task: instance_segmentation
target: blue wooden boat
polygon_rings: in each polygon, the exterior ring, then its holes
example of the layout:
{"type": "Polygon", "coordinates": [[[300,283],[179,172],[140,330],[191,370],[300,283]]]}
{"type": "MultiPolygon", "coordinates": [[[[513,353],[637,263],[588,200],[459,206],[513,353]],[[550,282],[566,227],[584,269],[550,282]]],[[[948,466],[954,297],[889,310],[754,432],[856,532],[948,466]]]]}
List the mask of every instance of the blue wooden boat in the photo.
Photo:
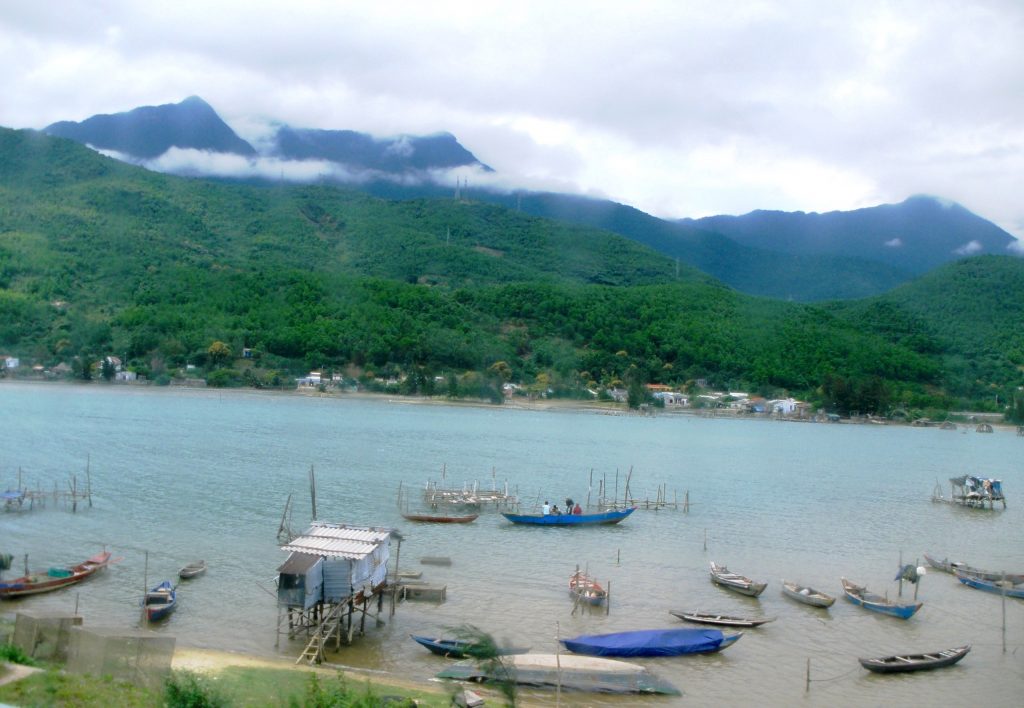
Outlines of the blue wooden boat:
{"type": "Polygon", "coordinates": [[[857,585],[842,577],[841,581],[845,595],[849,601],[866,609],[907,620],[920,609],[923,604],[914,602],[906,603],[897,602],[867,590],[865,587],[857,585]]]}
{"type": "Polygon", "coordinates": [[[606,657],[654,657],[717,652],[733,644],[741,637],[742,633],[726,636],[718,629],[685,628],[671,629],[640,630],[593,635],[582,635],[569,639],[559,640],[572,653],[606,657]]]}
{"type": "MultiPolygon", "coordinates": [[[[460,658],[481,657],[481,648],[479,644],[470,641],[457,639],[431,638],[415,635],[410,635],[412,639],[435,654],[451,658],[460,658]]],[[[530,648],[496,647],[497,655],[508,655],[527,653],[530,648]]]]}
{"type": "Polygon", "coordinates": [[[171,614],[176,607],[176,590],[169,581],[163,581],[145,594],[143,604],[147,621],[153,622],[161,620],[171,614]]]}
{"type": "Polygon", "coordinates": [[[620,522],[636,510],[636,506],[628,509],[611,511],[593,514],[543,514],[525,515],[506,513],[501,513],[505,518],[515,524],[550,526],[570,526],[615,524],[620,522]]]}
{"type": "Polygon", "coordinates": [[[981,590],[998,594],[1004,594],[1008,597],[1024,599],[1024,586],[1015,584],[1008,580],[993,581],[965,573],[958,570],[955,574],[958,580],[962,583],[970,587],[981,590]]]}

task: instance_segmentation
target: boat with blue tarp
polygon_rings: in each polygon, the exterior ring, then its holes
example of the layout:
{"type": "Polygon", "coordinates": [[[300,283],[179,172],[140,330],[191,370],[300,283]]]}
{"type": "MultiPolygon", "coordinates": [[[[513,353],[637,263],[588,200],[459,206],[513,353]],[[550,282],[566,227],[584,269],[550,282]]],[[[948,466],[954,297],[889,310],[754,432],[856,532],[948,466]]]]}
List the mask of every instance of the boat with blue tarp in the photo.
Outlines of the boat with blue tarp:
{"type": "Polygon", "coordinates": [[[147,621],[154,622],[165,618],[171,614],[176,607],[176,589],[170,582],[165,580],[147,592],[143,599],[143,604],[147,621]]]}
{"type": "Polygon", "coordinates": [[[535,514],[525,515],[502,512],[503,516],[514,524],[552,526],[567,526],[606,525],[619,523],[635,511],[637,507],[633,507],[621,510],[615,510],[591,514],[535,514]]]}
{"type": "Polygon", "coordinates": [[[654,657],[719,652],[737,641],[743,634],[724,635],[721,630],[697,628],[663,629],[640,630],[591,635],[582,635],[569,639],[559,640],[570,651],[577,654],[606,657],[654,657]]]}

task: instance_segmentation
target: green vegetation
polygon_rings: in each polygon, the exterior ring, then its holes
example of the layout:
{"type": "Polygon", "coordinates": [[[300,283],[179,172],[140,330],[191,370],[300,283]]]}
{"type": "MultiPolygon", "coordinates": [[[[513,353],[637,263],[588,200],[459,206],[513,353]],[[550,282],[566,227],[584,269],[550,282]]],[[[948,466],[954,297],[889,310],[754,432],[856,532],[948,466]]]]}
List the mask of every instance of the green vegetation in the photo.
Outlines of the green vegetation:
{"type": "Polygon", "coordinates": [[[117,706],[144,708],[218,708],[280,706],[295,708],[372,708],[385,705],[397,708],[412,705],[414,699],[421,706],[440,708],[449,705],[450,697],[444,694],[412,691],[383,684],[357,683],[340,674],[325,678],[313,672],[289,669],[226,667],[212,676],[180,671],[174,672],[162,688],[146,689],[108,677],[68,674],[51,669],[0,687],[0,702],[23,706],[71,707],[82,708],[117,706]]]}
{"type": "Polygon", "coordinates": [[[385,201],[361,193],[323,186],[254,186],[185,179],[152,173],[99,156],[78,144],[28,131],[0,130],[0,352],[52,369],[63,363],[69,377],[101,383],[115,374],[105,357],[116,356],[130,369],[162,385],[179,376],[203,376],[210,386],[288,387],[309,370],[333,372],[400,393],[503,400],[502,385],[512,382],[529,395],[588,397],[614,387],[629,391],[630,406],[645,401],[647,382],[692,389],[696,383],[772,396],[786,392],[840,412],[885,413],[892,407],[947,410],[953,407],[996,408],[1011,404],[1024,367],[1024,264],[1019,259],[991,257],[960,261],[885,296],[860,301],[812,306],[745,296],[629,240],[602,231],[535,218],[493,205],[442,200],[385,201]]]}

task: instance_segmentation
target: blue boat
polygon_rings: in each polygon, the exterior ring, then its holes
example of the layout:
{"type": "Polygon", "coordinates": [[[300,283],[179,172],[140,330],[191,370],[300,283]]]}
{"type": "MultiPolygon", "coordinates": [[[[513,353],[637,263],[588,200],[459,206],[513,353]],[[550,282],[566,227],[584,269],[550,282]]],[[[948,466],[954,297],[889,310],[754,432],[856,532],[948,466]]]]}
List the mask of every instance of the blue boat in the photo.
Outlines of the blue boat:
{"type": "Polygon", "coordinates": [[[161,620],[173,612],[176,607],[176,590],[169,581],[165,580],[146,593],[143,603],[147,621],[153,622],[161,620]]]}
{"type": "MultiPolygon", "coordinates": [[[[470,641],[457,639],[431,638],[415,635],[410,635],[412,639],[435,654],[451,658],[466,658],[470,657],[483,658],[489,658],[482,655],[482,649],[480,645],[470,641]]],[[[514,648],[496,647],[496,654],[501,655],[508,655],[527,653],[530,648],[514,648]]]]}
{"type": "Polygon", "coordinates": [[[911,602],[903,603],[891,600],[885,597],[868,591],[865,587],[854,584],[843,577],[841,580],[845,595],[849,601],[866,609],[907,620],[921,608],[922,603],[911,602]]]}
{"type": "Polygon", "coordinates": [[[571,652],[593,656],[610,657],[654,657],[717,652],[733,644],[741,637],[742,633],[726,636],[720,630],[710,629],[683,628],[673,629],[640,630],[594,635],[581,635],[571,639],[559,640],[571,652]]]}
{"type": "Polygon", "coordinates": [[[1008,580],[1004,581],[994,581],[986,580],[980,577],[966,574],[958,570],[955,574],[958,580],[962,583],[970,587],[981,590],[998,594],[1004,594],[1008,597],[1024,599],[1024,585],[1019,584],[1015,584],[1008,580]]]}
{"type": "Polygon", "coordinates": [[[540,514],[526,515],[502,513],[505,518],[515,524],[551,526],[570,526],[616,524],[623,520],[636,510],[636,506],[628,509],[611,511],[594,514],[540,514]]]}

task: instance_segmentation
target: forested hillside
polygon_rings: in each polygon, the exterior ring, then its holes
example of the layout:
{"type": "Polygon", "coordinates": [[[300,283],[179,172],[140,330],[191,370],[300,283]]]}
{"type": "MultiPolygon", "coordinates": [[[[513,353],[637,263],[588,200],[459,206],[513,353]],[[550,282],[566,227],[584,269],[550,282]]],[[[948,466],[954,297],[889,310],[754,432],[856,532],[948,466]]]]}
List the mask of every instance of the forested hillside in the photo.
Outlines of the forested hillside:
{"type": "MultiPolygon", "coordinates": [[[[331,187],[233,185],[159,175],[110,160],[74,143],[28,131],[0,130],[0,351],[48,366],[66,362],[82,377],[96,358],[114,354],[151,379],[165,380],[187,364],[197,365],[213,384],[277,385],[312,369],[395,376],[405,391],[500,398],[498,387],[507,380],[553,395],[586,395],[589,390],[656,382],[684,388],[700,377],[718,386],[809,397],[835,409],[883,412],[894,404],[941,408],[979,390],[951,370],[949,356],[970,356],[969,349],[946,351],[942,319],[967,315],[953,310],[931,316],[926,298],[908,287],[890,319],[871,318],[875,302],[846,306],[816,307],[746,296],[634,242],[608,232],[561,224],[487,204],[437,200],[389,201],[331,187]]],[[[1006,354],[996,320],[976,350],[1006,354]]],[[[986,258],[977,268],[984,289],[987,269],[1016,269],[1020,262],[986,258]]],[[[1006,392],[1019,383],[1019,374],[1004,370],[1005,378],[990,382],[1006,392]]],[[[1018,278],[998,285],[1019,302],[1023,289],[1018,278]]]]}

